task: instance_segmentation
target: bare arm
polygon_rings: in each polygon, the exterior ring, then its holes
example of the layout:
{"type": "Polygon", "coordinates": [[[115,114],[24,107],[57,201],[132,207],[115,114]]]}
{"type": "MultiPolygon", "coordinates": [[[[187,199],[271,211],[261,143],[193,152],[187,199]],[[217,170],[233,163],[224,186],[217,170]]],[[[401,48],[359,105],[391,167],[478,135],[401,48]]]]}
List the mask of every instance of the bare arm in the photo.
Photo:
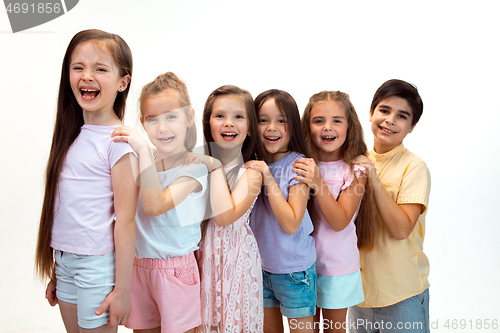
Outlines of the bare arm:
{"type": "Polygon", "coordinates": [[[342,191],[337,201],[332,194],[322,177],[319,169],[313,159],[299,159],[294,165],[294,171],[301,176],[295,176],[296,179],[301,181],[306,184],[314,190],[316,200],[325,219],[329,224],[333,230],[339,232],[346,228],[352,219],[359,205],[363,195],[367,179],[367,175],[363,174],[359,177],[354,179],[350,186],[342,191]]]}
{"type": "Polygon", "coordinates": [[[223,226],[232,224],[246,212],[250,207],[259,193],[262,183],[262,177],[260,172],[248,169],[243,174],[231,194],[227,184],[224,170],[220,161],[209,156],[201,154],[191,154],[188,160],[196,163],[200,162],[206,165],[208,170],[215,170],[210,173],[210,191],[212,212],[215,218],[217,224],[223,226]]]}
{"type": "Polygon", "coordinates": [[[100,315],[109,307],[110,317],[109,326],[115,327],[126,322],[129,316],[131,307],[130,294],[130,290],[135,244],[135,215],[138,193],[138,188],[134,180],[131,163],[137,163],[135,157],[130,154],[126,154],[114,165],[111,171],[112,183],[114,195],[114,204],[116,219],[114,231],[116,262],[116,273],[115,286],[113,290],[106,298],[104,302],[96,312],[96,315],[100,315]]]}
{"type": "Polygon", "coordinates": [[[280,189],[270,171],[266,163],[262,161],[250,161],[244,164],[247,167],[261,172],[263,176],[263,182],[265,185],[268,198],[273,212],[284,232],[289,235],[293,234],[299,229],[307,207],[308,195],[308,188],[306,184],[296,184],[290,187],[289,191],[288,202],[284,197],[280,189]]]}
{"type": "Polygon", "coordinates": [[[139,157],[139,167],[140,173],[138,178],[141,188],[141,193],[144,209],[147,216],[158,216],[172,209],[184,200],[190,193],[201,189],[201,184],[196,180],[190,177],[180,177],[172,184],[167,189],[163,190],[157,173],[152,152],[149,146],[142,136],[135,129],[125,126],[120,126],[113,132],[112,137],[115,142],[121,141],[126,142],[135,150],[139,157]]]}
{"type": "Polygon", "coordinates": [[[368,170],[368,174],[373,184],[375,200],[380,215],[384,223],[391,234],[395,239],[400,240],[406,239],[413,230],[423,209],[423,204],[397,204],[391,197],[383,185],[378,176],[373,162],[367,156],[358,156],[355,161],[355,162],[368,170]]]}

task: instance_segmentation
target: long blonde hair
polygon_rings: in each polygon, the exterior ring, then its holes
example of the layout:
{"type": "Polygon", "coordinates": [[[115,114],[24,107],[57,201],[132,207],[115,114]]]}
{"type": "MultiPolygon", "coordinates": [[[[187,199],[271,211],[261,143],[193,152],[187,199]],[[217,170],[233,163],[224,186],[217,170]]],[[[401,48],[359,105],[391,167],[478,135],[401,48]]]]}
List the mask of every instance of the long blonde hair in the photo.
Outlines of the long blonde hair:
{"type": "MultiPolygon", "coordinates": [[[[344,107],[348,125],[346,140],[339,149],[341,158],[349,165],[352,173],[354,169],[353,161],[358,155],[367,155],[367,147],[363,139],[363,130],[357,114],[348,94],[338,91],[323,91],[313,95],[306,106],[301,121],[302,129],[307,147],[312,154],[313,158],[318,162],[318,147],[312,142],[310,125],[311,115],[311,111],[315,105],[322,102],[333,101],[340,103],[344,107]]],[[[355,221],[358,244],[358,248],[370,251],[374,245],[380,221],[375,201],[372,182],[368,179],[365,187],[365,191],[357,217],[355,221]]]]}

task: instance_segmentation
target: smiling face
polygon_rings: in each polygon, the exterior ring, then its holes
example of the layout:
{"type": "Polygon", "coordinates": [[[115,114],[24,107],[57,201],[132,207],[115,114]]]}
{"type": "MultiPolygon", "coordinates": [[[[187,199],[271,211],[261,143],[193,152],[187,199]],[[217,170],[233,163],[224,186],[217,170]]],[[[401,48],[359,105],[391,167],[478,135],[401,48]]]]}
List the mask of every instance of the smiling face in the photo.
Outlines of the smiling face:
{"type": "Polygon", "coordinates": [[[287,155],[289,151],[288,147],[290,139],[286,124],[286,120],[283,114],[276,104],[274,99],[272,97],[263,103],[258,112],[258,122],[259,136],[263,144],[265,149],[269,154],[271,162],[275,162],[287,155]]]}
{"type": "Polygon", "coordinates": [[[107,49],[104,42],[93,41],[89,41],[81,44],[76,47],[71,57],[69,72],[70,74],[70,85],[78,104],[82,107],[85,123],[89,123],[93,119],[100,118],[102,119],[114,115],[113,106],[118,92],[125,90],[130,80],[129,75],[120,76],[120,71],[109,51],[107,49]]]}
{"type": "Polygon", "coordinates": [[[230,149],[236,146],[241,147],[248,134],[248,118],[243,99],[241,97],[234,95],[224,95],[219,97],[213,102],[211,115],[210,116],[210,129],[213,140],[217,145],[223,149],[230,149]]]}
{"type": "Polygon", "coordinates": [[[342,158],[340,155],[339,149],[344,143],[346,139],[348,124],[344,106],[340,103],[336,101],[326,101],[315,104],[311,109],[310,124],[311,140],[318,150],[318,159],[325,162],[338,160],[342,158]]]}
{"type": "Polygon", "coordinates": [[[402,143],[407,134],[412,132],[414,125],[412,127],[412,119],[413,115],[412,110],[408,102],[403,98],[392,96],[381,101],[370,114],[371,127],[374,135],[374,148],[375,152],[382,154],[394,149],[402,143]]]}
{"type": "Polygon", "coordinates": [[[158,150],[158,159],[162,159],[169,156],[184,152],[186,149],[184,144],[188,127],[192,125],[194,116],[191,108],[186,115],[186,112],[179,102],[179,97],[177,91],[168,91],[159,95],[149,97],[143,102],[142,109],[142,121],[145,129],[151,142],[158,150]]]}

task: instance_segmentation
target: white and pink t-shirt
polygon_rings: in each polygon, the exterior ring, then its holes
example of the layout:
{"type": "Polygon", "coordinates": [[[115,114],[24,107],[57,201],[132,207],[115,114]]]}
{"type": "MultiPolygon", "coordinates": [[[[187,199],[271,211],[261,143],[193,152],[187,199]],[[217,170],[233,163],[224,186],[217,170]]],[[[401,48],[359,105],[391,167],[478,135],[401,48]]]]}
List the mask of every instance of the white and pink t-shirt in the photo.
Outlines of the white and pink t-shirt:
{"type": "Polygon", "coordinates": [[[83,125],[80,133],[69,149],[60,176],[56,198],[51,247],[57,250],[78,254],[89,255],[102,255],[114,250],[114,197],[111,178],[111,170],[115,163],[126,154],[134,151],[126,142],[112,142],[111,134],[118,125],[112,126],[83,125]]]}
{"type": "MultiPolygon", "coordinates": [[[[315,240],[316,252],[317,254],[316,267],[317,274],[329,276],[338,276],[353,273],[360,269],[359,251],[357,245],[356,228],[354,222],[357,216],[359,210],[359,206],[346,228],[339,232],[334,231],[325,219],[320,209],[318,202],[314,201],[315,216],[313,236],[315,240]]],[[[319,162],[318,166],[323,179],[333,196],[337,200],[342,190],[350,186],[354,179],[354,175],[350,171],[349,165],[342,160],[330,162],[319,162]]],[[[354,169],[357,178],[366,170],[355,164],[354,169]]]]}

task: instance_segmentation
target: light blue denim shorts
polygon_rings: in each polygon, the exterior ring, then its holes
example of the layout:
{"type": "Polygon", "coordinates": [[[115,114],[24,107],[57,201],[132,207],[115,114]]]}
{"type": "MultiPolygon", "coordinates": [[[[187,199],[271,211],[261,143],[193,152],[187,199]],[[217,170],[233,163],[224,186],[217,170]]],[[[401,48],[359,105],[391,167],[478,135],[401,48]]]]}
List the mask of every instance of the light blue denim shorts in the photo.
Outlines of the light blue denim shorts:
{"type": "Polygon", "coordinates": [[[264,308],[279,307],[282,314],[289,318],[300,318],[315,315],[316,309],[316,277],[315,264],[305,271],[297,272],[286,274],[275,274],[263,270],[263,286],[264,308]]]}
{"type": "Polygon", "coordinates": [[[364,308],[357,306],[350,307],[348,311],[348,316],[349,332],[354,333],[394,333],[398,332],[413,333],[430,333],[429,322],[429,289],[426,290],[420,294],[408,298],[390,306],[373,308],[364,308]]]}
{"type": "Polygon", "coordinates": [[[56,295],[59,300],[72,304],[77,304],[78,323],[81,328],[90,329],[96,328],[106,324],[109,319],[109,312],[107,311],[100,316],[96,316],[95,312],[102,304],[107,295],[113,290],[115,282],[115,251],[102,255],[81,255],[55,250],[55,270],[57,282],[56,287],[56,295]]]}

